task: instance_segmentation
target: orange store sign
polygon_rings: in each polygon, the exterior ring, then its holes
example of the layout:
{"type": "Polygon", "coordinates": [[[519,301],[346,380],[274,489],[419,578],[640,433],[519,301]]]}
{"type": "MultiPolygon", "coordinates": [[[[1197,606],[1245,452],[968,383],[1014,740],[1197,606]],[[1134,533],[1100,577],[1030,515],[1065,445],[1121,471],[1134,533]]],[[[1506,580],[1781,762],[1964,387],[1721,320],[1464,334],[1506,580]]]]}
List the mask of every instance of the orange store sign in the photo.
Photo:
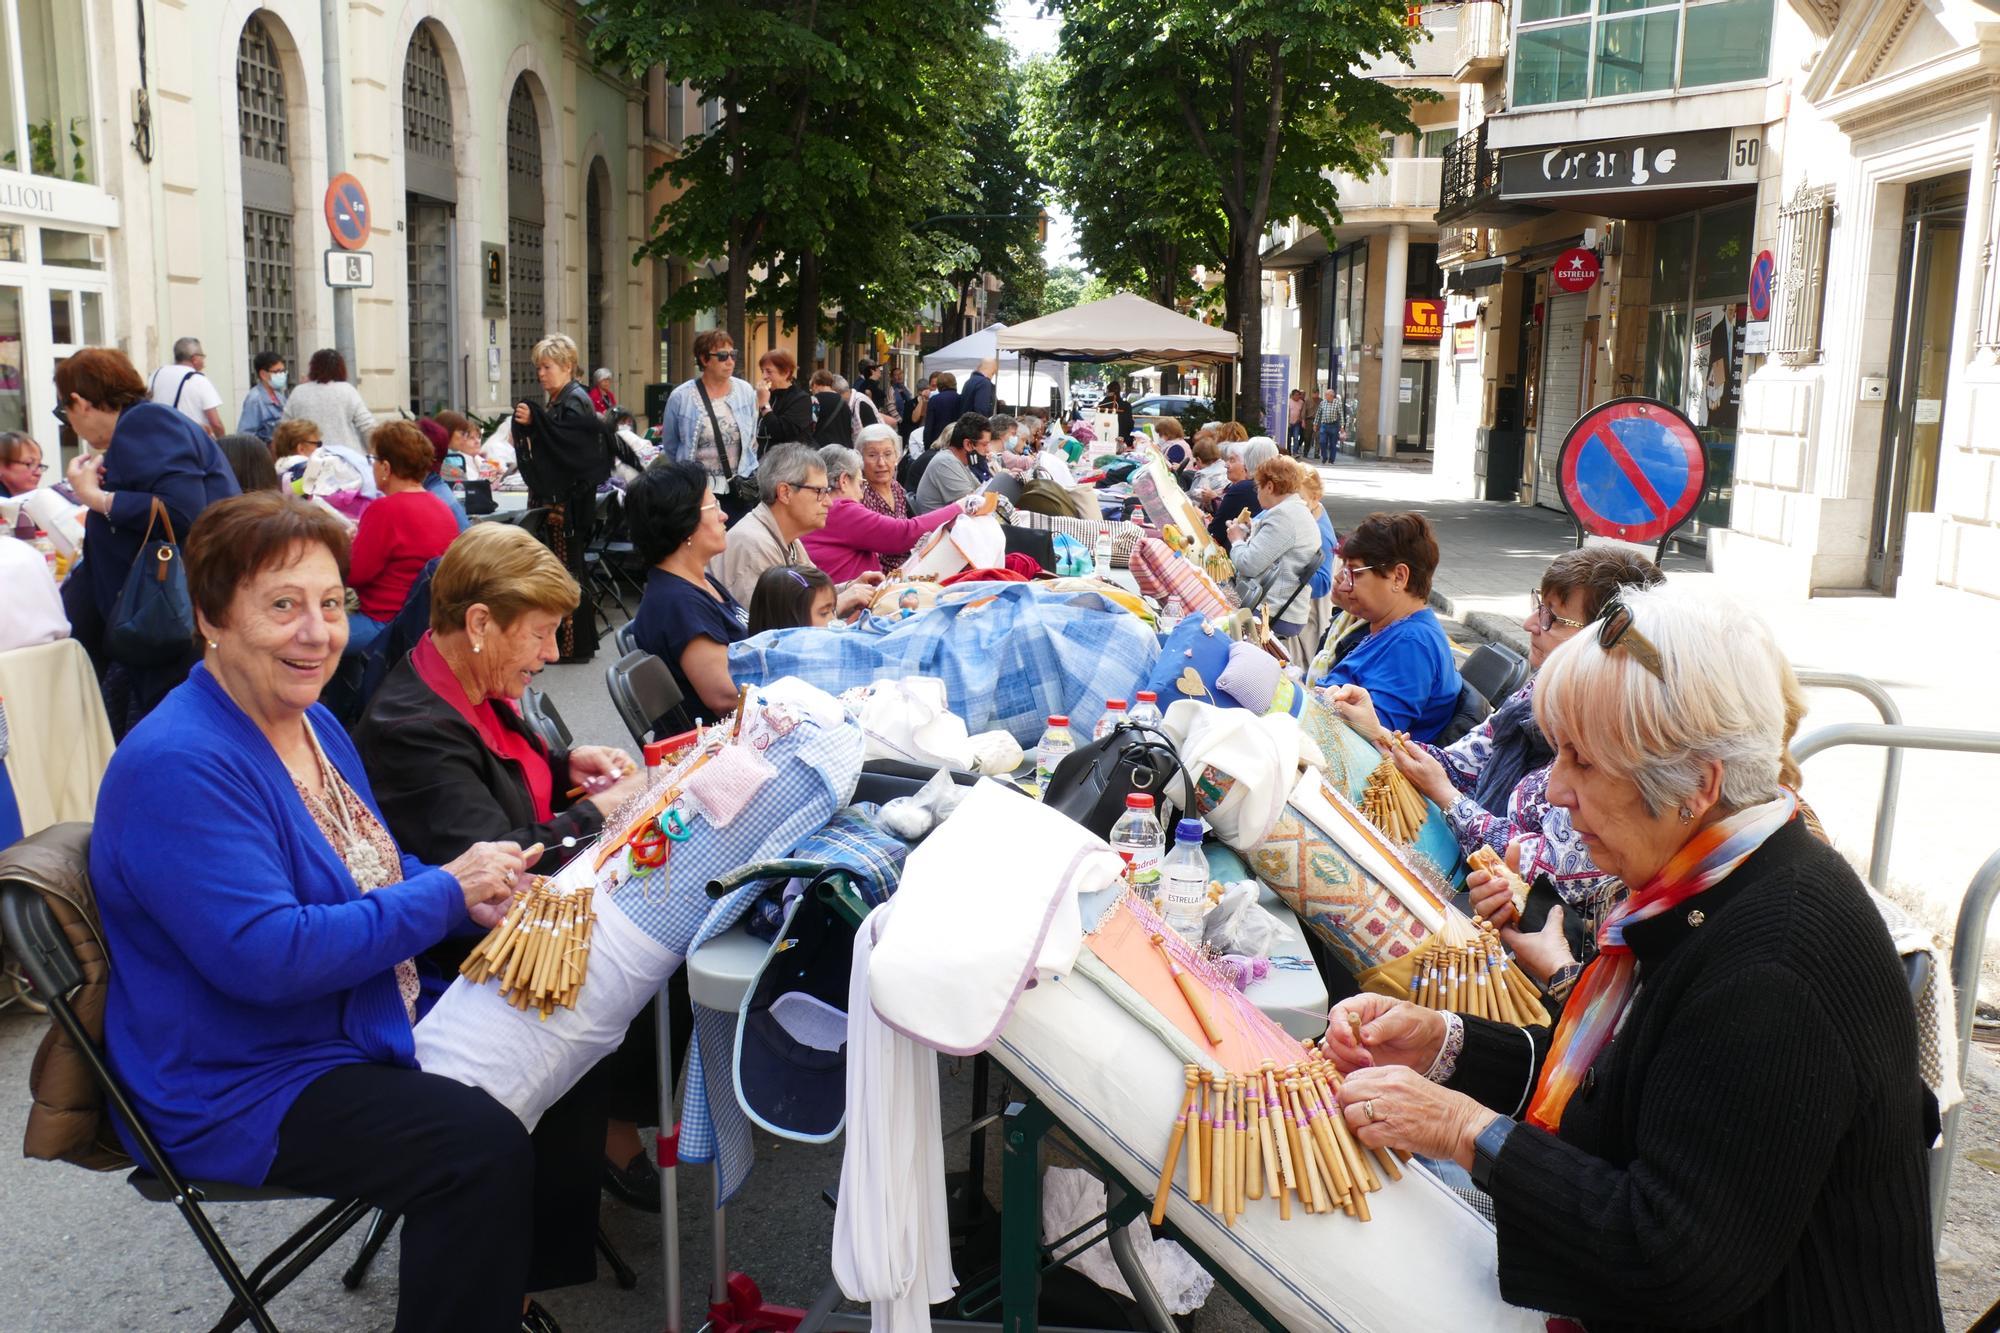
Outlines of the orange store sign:
{"type": "Polygon", "coordinates": [[[1442,330],[1443,301],[1435,299],[1412,299],[1405,302],[1403,339],[1407,342],[1436,343],[1441,342],[1442,330]]]}

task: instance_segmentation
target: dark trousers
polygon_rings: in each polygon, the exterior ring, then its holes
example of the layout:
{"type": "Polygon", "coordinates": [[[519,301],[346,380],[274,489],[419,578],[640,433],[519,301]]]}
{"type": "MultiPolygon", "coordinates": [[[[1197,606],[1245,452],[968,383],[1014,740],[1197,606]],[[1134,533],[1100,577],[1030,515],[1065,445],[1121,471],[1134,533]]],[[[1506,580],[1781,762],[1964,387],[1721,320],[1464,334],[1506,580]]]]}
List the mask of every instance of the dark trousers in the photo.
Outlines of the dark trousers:
{"type": "Polygon", "coordinates": [[[384,1065],[354,1064],[322,1074],[301,1093],[280,1125],[278,1153],[267,1176],[268,1183],[321,1197],[358,1197],[403,1217],[396,1333],[462,1330],[466,1333],[511,1333],[519,1328],[532,1244],[529,1222],[534,1199],[534,1161],[528,1133],[515,1116],[483,1092],[442,1077],[384,1065]]]}
{"type": "Polygon", "coordinates": [[[585,554],[596,524],[596,483],[565,477],[543,489],[531,489],[530,506],[550,508],[544,528],[545,540],[583,591],[577,610],[564,620],[558,631],[558,642],[563,662],[582,662],[592,659],[598,644],[596,612],[588,581],[585,554]]]}

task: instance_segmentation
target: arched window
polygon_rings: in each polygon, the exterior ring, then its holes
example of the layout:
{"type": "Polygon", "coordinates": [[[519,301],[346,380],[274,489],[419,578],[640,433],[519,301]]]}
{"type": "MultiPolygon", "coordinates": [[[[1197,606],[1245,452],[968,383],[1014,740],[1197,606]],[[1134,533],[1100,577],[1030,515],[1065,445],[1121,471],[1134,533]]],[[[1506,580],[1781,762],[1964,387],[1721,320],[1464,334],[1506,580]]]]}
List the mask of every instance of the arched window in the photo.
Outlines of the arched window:
{"type": "Polygon", "coordinates": [[[455,235],[455,171],[450,87],[444,60],[431,24],[418,24],[407,47],[403,83],[406,213],[405,223],[409,314],[409,404],[418,416],[462,407],[453,382],[454,319],[451,276],[455,235]]]}
{"type": "Polygon", "coordinates": [[[510,98],[506,121],[508,205],[508,303],[511,362],[511,395],[514,402],[539,393],[531,349],[546,332],[543,264],[544,208],[542,189],[542,149],[539,123],[526,75],[518,78],[510,98]]]}
{"type": "Polygon", "coordinates": [[[275,351],[290,363],[296,359],[297,325],[294,285],[294,189],[287,100],[278,49],[262,16],[253,16],[245,25],[238,44],[237,65],[238,116],[242,183],[247,333],[250,352],[275,351]]]}
{"type": "Polygon", "coordinates": [[[586,267],[586,320],[588,375],[599,365],[617,370],[606,339],[608,290],[606,253],[608,174],[602,158],[593,161],[587,175],[585,211],[586,267]]]}

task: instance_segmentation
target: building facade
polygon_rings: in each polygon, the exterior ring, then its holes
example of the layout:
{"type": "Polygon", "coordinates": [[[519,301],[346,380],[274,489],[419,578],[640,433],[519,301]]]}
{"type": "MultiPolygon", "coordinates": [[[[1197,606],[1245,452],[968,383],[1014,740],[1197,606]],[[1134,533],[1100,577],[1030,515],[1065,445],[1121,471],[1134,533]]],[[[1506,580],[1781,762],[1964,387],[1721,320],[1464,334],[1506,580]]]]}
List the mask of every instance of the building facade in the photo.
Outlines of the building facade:
{"type": "Polygon", "coordinates": [[[1346,448],[1383,456],[1431,449],[1436,438],[1435,389],[1442,339],[1436,214],[1443,152],[1458,135],[1458,86],[1454,80],[1459,16],[1457,6],[1436,6],[1420,12],[1425,35],[1408,61],[1381,61],[1367,73],[1396,86],[1434,95],[1411,106],[1417,133],[1384,137],[1381,164],[1368,176],[1329,172],[1337,188],[1341,223],[1331,235],[1295,218],[1273,226],[1263,247],[1264,363],[1266,421],[1294,387],[1315,399],[1320,389],[1334,387],[1343,407],[1346,448]]]}
{"type": "MultiPolygon", "coordinates": [[[[144,372],[166,359],[177,336],[200,337],[232,427],[259,351],[279,351],[297,383],[313,350],[333,345],[333,291],[328,282],[329,102],[321,7],[310,0],[222,0],[196,5],[106,0],[2,0],[15,114],[0,142],[0,364],[14,341],[14,402],[0,390],[0,421],[17,414],[47,436],[54,364],[80,344],[118,344],[144,372]]],[[[535,387],[529,348],[550,331],[575,337],[587,365],[611,367],[626,398],[655,375],[651,282],[628,262],[645,230],[641,91],[594,67],[574,7],[537,0],[395,0],[338,5],[336,76],[345,172],[357,179],[369,203],[371,284],[355,291],[353,380],[374,411],[427,413],[447,406],[491,416],[535,387]]]]}

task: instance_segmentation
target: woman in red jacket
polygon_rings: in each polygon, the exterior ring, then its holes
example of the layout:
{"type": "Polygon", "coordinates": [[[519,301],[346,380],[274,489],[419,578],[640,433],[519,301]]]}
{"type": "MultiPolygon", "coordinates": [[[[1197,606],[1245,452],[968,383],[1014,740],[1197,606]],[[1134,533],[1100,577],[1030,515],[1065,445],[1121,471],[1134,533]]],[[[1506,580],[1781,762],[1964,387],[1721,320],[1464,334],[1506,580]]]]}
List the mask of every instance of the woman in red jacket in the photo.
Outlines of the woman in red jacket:
{"type": "Polygon", "coordinates": [[[429,441],[412,422],[398,420],[377,427],[368,438],[369,455],[380,494],[363,513],[353,542],[348,583],[359,598],[360,614],[350,617],[348,655],[364,656],[400,610],[425,565],[445,552],[459,532],[451,511],[423,486],[434,454],[429,441]]]}
{"type": "Polygon", "coordinates": [[[985,497],[977,493],[914,518],[891,518],[863,504],[862,458],[852,449],[834,443],[819,450],[832,491],[825,527],[804,534],[801,539],[814,564],[841,585],[868,571],[882,569],[884,554],[909,553],[919,540],[964,513],[973,512],[985,497]]]}

